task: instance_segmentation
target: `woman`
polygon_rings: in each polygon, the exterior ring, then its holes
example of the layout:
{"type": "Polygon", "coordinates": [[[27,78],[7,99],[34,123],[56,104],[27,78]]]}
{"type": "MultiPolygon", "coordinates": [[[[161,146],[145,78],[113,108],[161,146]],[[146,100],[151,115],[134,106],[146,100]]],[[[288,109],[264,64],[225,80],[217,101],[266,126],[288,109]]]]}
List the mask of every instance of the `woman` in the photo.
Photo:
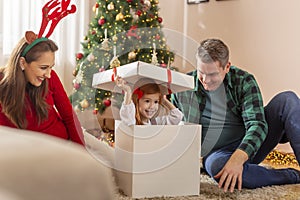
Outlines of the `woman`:
{"type": "Polygon", "coordinates": [[[64,139],[71,140],[84,146],[83,134],[80,124],[59,78],[53,69],[55,61],[55,53],[58,49],[57,45],[51,40],[47,38],[39,38],[29,39],[27,33],[24,39],[23,37],[13,51],[5,67],[0,69],[0,125],[22,129],[26,129],[43,133],[58,137],[64,139]]]}

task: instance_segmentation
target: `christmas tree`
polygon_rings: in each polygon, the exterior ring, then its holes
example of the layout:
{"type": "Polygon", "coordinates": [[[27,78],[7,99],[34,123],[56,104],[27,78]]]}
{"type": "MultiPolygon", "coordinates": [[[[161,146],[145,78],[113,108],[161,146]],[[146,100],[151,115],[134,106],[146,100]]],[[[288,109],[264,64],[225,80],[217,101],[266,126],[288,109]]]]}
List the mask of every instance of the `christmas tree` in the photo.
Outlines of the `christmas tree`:
{"type": "Polygon", "coordinates": [[[163,33],[161,29],[163,20],[159,15],[158,0],[98,0],[92,8],[95,15],[89,25],[89,29],[82,43],[82,52],[76,53],[76,66],[73,72],[74,78],[73,82],[74,90],[70,97],[71,102],[76,110],[93,109],[94,113],[102,114],[107,107],[111,106],[112,92],[99,89],[92,88],[92,82],[93,74],[136,61],[141,61],[154,64],[160,67],[169,67],[174,58],[174,54],[169,50],[163,33]]]}

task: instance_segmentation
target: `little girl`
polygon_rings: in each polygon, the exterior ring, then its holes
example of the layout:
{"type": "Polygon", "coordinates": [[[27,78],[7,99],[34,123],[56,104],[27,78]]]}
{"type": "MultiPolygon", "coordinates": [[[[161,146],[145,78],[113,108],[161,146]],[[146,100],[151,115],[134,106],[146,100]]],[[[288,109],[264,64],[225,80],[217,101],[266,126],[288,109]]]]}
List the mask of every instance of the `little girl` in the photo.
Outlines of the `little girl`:
{"type": "Polygon", "coordinates": [[[120,117],[122,122],[129,126],[134,124],[141,125],[175,125],[179,124],[182,119],[183,115],[181,111],[177,108],[164,96],[161,93],[160,87],[155,83],[148,83],[136,88],[132,94],[132,92],[130,87],[121,77],[117,76],[115,80],[116,85],[121,88],[124,92],[124,100],[121,107],[120,112],[120,117]],[[159,116],[160,106],[162,106],[169,110],[168,114],[159,116]]]}

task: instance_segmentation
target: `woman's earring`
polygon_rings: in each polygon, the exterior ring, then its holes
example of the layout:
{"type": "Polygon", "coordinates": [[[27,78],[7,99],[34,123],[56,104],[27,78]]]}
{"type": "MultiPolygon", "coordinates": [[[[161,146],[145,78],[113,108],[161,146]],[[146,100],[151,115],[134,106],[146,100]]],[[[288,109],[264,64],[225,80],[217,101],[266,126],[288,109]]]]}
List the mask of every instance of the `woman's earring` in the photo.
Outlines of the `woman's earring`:
{"type": "Polygon", "coordinates": [[[24,66],[21,66],[21,70],[24,71],[24,66]]]}

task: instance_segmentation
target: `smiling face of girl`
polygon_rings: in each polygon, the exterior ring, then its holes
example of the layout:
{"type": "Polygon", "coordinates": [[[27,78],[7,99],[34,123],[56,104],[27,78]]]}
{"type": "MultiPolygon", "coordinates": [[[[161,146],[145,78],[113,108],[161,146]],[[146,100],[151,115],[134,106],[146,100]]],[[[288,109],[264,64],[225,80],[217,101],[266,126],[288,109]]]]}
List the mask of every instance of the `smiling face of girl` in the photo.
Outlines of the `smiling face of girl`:
{"type": "Polygon", "coordinates": [[[143,122],[147,123],[147,121],[154,117],[154,116],[157,112],[159,108],[160,97],[160,93],[156,93],[154,94],[144,94],[143,97],[138,100],[139,102],[138,106],[139,105],[138,109],[142,120],[143,122]]]}

